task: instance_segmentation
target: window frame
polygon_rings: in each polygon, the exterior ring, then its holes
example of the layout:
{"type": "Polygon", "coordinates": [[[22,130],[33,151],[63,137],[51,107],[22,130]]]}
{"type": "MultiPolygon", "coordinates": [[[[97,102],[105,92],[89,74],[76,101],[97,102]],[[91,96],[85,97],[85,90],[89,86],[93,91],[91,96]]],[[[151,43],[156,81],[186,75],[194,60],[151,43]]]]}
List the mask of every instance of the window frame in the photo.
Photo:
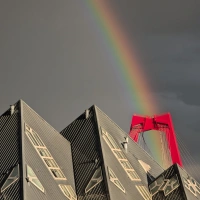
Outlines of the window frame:
{"type": "Polygon", "coordinates": [[[13,184],[18,180],[20,176],[19,165],[19,164],[15,166],[14,166],[9,174],[9,175],[1,187],[0,192],[1,190],[1,193],[13,184]],[[18,176],[14,177],[11,177],[11,175],[16,167],[17,167],[18,172],[18,176]],[[3,188],[5,184],[7,181],[8,180],[14,180],[4,188],[3,188]]]}
{"type": "Polygon", "coordinates": [[[28,124],[24,123],[25,125],[25,133],[27,136],[29,140],[32,144],[38,154],[42,160],[45,165],[48,169],[50,173],[55,180],[67,180],[67,179],[57,163],[46,146],[45,145],[44,143],[36,131],[33,130],[28,124]],[[35,145],[33,141],[30,138],[29,134],[32,134],[33,131],[36,136],[37,134],[37,136],[41,142],[42,146],[35,145]],[[49,159],[53,160],[54,163],[56,163],[57,167],[52,167],[48,166],[48,165],[45,160],[45,159],[49,159]],[[48,157],[44,156],[43,157],[40,153],[40,149],[43,149],[49,153],[48,157]],[[57,171],[61,176],[57,177],[55,173],[53,172],[57,171]],[[28,135],[27,133],[28,131],[28,135]]]}
{"type": "Polygon", "coordinates": [[[145,200],[152,200],[152,196],[147,187],[143,185],[136,185],[136,188],[141,195],[145,200]]]}
{"type": "Polygon", "coordinates": [[[69,199],[67,200],[77,200],[77,196],[74,190],[71,185],[60,184],[58,185],[60,189],[64,195],[65,196],[69,199]],[[69,196],[66,195],[64,191],[65,191],[66,189],[69,194],[69,196]]]}
{"type": "Polygon", "coordinates": [[[41,191],[44,193],[45,192],[44,187],[42,184],[33,170],[29,165],[26,165],[26,177],[28,182],[30,182],[41,191]],[[34,180],[34,179],[39,181],[42,186],[42,188],[40,188],[35,182],[31,181],[34,180]],[[36,176],[30,176],[30,174],[28,174],[28,168],[30,168],[34,174],[36,176]]]}
{"type": "Polygon", "coordinates": [[[85,193],[87,193],[97,185],[101,182],[102,182],[103,178],[103,176],[101,166],[97,169],[96,169],[92,177],[88,183],[85,189],[85,193]],[[99,172],[97,171],[100,170],[100,174],[101,172],[100,177],[96,178],[95,179],[95,174],[99,172]],[[96,180],[96,182],[93,186],[88,189],[87,188],[91,182],[95,182],[96,180]]]}
{"type": "Polygon", "coordinates": [[[114,172],[110,167],[107,167],[109,179],[112,183],[116,186],[124,193],[126,193],[124,186],[122,184],[114,172]]]}
{"type": "Polygon", "coordinates": [[[43,142],[37,133],[29,126],[25,123],[25,132],[29,139],[35,148],[36,147],[45,147],[44,143],[43,142]],[[35,143],[38,144],[40,145],[35,145],[33,141],[37,142],[35,143]],[[35,140],[30,139],[32,138],[35,140]],[[27,134],[28,133],[30,134],[27,134]],[[39,144],[40,143],[42,144],[39,144]]]}
{"type": "Polygon", "coordinates": [[[101,127],[99,128],[101,128],[102,136],[104,140],[111,150],[126,173],[131,180],[132,181],[141,181],[141,179],[137,173],[134,169],[130,162],[128,160],[125,154],[121,149],[115,140],[106,130],[101,127]],[[130,168],[124,168],[126,167],[122,164],[125,163],[130,166],[128,167],[130,168]],[[123,158],[119,158],[119,157],[118,153],[119,155],[120,153],[123,158]],[[112,146],[109,144],[111,144],[113,143],[116,144],[112,146]],[[134,176],[133,174],[134,171],[134,176]],[[114,147],[116,148],[113,148],[114,147]]]}
{"type": "Polygon", "coordinates": [[[180,185],[177,174],[174,175],[174,176],[169,179],[165,179],[164,175],[162,175],[159,177],[153,182],[149,185],[149,190],[152,196],[153,196],[161,191],[163,191],[164,195],[167,196],[176,189],[180,186],[180,185]],[[176,183],[177,183],[179,184],[174,187],[174,185],[170,184],[170,182],[172,179],[173,178],[177,179],[176,180],[175,184],[176,183]],[[170,192],[166,193],[165,190],[168,185],[169,187],[169,184],[172,188],[173,185],[172,191],[171,189],[170,192]]]}

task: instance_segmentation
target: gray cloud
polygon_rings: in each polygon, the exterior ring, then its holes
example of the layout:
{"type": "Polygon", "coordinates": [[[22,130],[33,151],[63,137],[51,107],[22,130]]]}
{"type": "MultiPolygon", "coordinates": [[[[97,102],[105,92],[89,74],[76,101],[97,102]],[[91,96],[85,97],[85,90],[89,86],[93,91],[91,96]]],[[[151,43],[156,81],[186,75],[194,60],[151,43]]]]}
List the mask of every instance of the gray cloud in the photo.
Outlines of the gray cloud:
{"type": "Polygon", "coordinates": [[[197,149],[199,141],[199,135],[200,129],[198,125],[200,121],[198,116],[200,111],[200,106],[189,105],[185,104],[182,100],[178,99],[177,95],[173,93],[162,93],[157,96],[158,101],[162,108],[161,107],[162,112],[164,112],[168,111],[171,113],[175,129],[176,133],[177,131],[178,138],[180,138],[181,143],[185,146],[187,150],[191,152],[191,155],[198,156],[198,152],[197,149]]]}
{"type": "Polygon", "coordinates": [[[143,67],[150,77],[153,90],[159,92],[173,92],[177,94],[181,100],[190,105],[200,105],[200,96],[198,93],[200,82],[199,76],[200,50],[200,15],[199,11],[200,7],[200,2],[196,0],[187,1],[187,0],[180,1],[180,0],[162,2],[157,0],[154,0],[149,2],[136,0],[137,1],[118,1],[114,5],[114,1],[112,1],[116,12],[122,22],[122,27],[125,27],[125,31],[132,42],[132,44],[137,50],[139,56],[143,67]]]}
{"type": "Polygon", "coordinates": [[[190,34],[177,34],[173,35],[155,36],[150,35],[147,37],[140,37],[139,41],[140,45],[140,50],[142,62],[145,69],[151,77],[152,87],[157,92],[172,92],[177,94],[179,98],[187,104],[192,105],[200,105],[200,96],[198,93],[200,83],[199,74],[199,67],[200,59],[199,55],[200,51],[200,39],[194,35],[190,34]]]}
{"type": "Polygon", "coordinates": [[[200,2],[197,0],[193,0],[189,1],[185,0],[174,0],[164,1],[154,0],[150,1],[140,0],[130,1],[126,0],[122,2],[123,1],[117,0],[118,1],[112,0],[110,5],[115,8],[116,12],[120,15],[120,19],[122,23],[126,28],[126,30],[131,30],[130,35],[137,32],[141,33],[146,32],[147,34],[151,33],[158,34],[168,34],[174,32],[191,32],[200,30],[200,22],[199,18],[200,18],[199,14],[200,2]]]}

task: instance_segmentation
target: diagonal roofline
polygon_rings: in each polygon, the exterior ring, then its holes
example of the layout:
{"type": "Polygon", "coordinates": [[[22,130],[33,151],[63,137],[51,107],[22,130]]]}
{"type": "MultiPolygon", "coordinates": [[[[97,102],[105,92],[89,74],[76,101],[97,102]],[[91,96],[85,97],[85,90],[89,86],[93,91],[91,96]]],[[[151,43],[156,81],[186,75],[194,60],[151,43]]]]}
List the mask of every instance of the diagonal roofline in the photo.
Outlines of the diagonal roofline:
{"type": "MultiPolygon", "coordinates": [[[[60,133],[58,130],[57,130],[51,125],[42,117],[32,108],[23,100],[21,99],[17,102],[21,102],[21,104],[25,104],[30,110],[31,108],[31,111],[35,113],[42,121],[43,119],[44,124],[45,123],[57,133],[63,137],[64,138],[60,133]]],[[[71,144],[67,139],[66,141],[70,144],[71,144]]]]}
{"type": "MultiPolygon", "coordinates": [[[[95,111],[96,113],[96,109],[105,115],[109,121],[110,121],[116,126],[125,134],[126,134],[131,141],[135,143],[133,144],[135,144],[147,154],[152,160],[154,162],[164,170],[162,166],[155,160],[154,159],[151,155],[147,152],[137,143],[131,138],[129,134],[124,131],[120,126],[119,128],[119,124],[118,126],[107,114],[105,114],[98,106],[94,105],[89,108],[90,109],[92,107],[96,108],[95,109],[95,111]]],[[[139,158],[137,158],[133,155],[137,160],[139,158]]]]}

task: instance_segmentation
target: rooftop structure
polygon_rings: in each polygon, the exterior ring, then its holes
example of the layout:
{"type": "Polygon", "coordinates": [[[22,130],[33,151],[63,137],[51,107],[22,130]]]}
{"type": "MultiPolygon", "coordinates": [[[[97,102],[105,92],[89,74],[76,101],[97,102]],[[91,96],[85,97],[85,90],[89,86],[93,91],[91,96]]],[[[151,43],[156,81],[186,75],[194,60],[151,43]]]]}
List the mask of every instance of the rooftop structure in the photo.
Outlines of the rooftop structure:
{"type": "Polygon", "coordinates": [[[0,173],[0,184],[1,190],[0,199],[24,199],[28,200],[41,199],[56,200],[54,199],[65,200],[67,195],[74,197],[70,199],[76,199],[72,161],[70,143],[65,139],[51,126],[24,102],[20,100],[4,113],[0,118],[0,143],[1,149],[0,158],[1,162],[0,173]],[[70,193],[68,195],[66,191],[70,193]]]}
{"type": "Polygon", "coordinates": [[[136,196],[137,200],[150,199],[150,195],[148,189],[148,181],[160,175],[164,170],[136,143],[117,125],[104,113],[96,106],[92,106],[81,115],[63,130],[61,133],[71,143],[75,182],[77,190],[77,195],[87,200],[91,195],[95,195],[92,199],[125,199],[129,200],[136,196]],[[88,188],[88,186],[97,169],[101,169],[102,173],[101,178],[103,180],[91,188],[88,188]]]}
{"type": "Polygon", "coordinates": [[[96,106],[92,106],[84,112],[76,119],[59,133],[23,101],[21,99],[0,116],[0,158],[1,162],[0,169],[0,200],[8,199],[21,200],[52,200],[56,199],[81,200],[132,200],[133,198],[139,200],[158,200],[162,199],[187,200],[200,199],[200,185],[181,167],[177,163],[166,169],[162,168],[146,151],[104,113],[96,106]]]}

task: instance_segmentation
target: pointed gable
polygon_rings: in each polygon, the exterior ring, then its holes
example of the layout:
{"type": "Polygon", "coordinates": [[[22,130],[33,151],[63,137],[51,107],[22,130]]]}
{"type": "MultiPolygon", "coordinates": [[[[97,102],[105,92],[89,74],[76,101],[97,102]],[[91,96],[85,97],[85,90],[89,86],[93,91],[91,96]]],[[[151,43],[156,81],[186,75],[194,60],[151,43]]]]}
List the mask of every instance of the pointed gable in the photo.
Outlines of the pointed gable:
{"type": "Polygon", "coordinates": [[[162,173],[163,169],[140,147],[105,114],[97,106],[93,106],[88,109],[62,131],[61,132],[62,135],[71,142],[72,150],[72,154],[74,165],[74,170],[77,193],[79,198],[89,198],[93,197],[93,199],[107,199],[108,195],[111,200],[120,199],[124,199],[131,200],[133,196],[140,200],[151,198],[150,194],[148,192],[148,176],[146,172],[148,170],[155,177],[162,173]],[[99,168],[100,166],[102,170],[103,179],[99,184],[97,180],[92,181],[95,170],[99,168]],[[139,159],[143,161],[143,168],[139,161],[139,159]],[[114,174],[115,178],[111,178],[111,173],[114,174]],[[148,168],[148,164],[152,166],[152,168],[148,168]],[[129,140],[125,140],[128,136],[129,140]]]}
{"type": "MultiPolygon", "coordinates": [[[[131,139],[127,133],[126,133],[116,124],[103,112],[99,108],[95,106],[97,121],[98,125],[103,157],[105,167],[109,167],[114,170],[116,175],[121,182],[124,187],[126,192],[126,196],[118,192],[113,188],[108,181],[108,187],[112,188],[110,192],[111,199],[117,199],[115,198],[125,199],[123,198],[130,199],[134,196],[139,200],[145,199],[149,199],[152,197],[148,191],[148,176],[147,172],[151,174],[154,178],[161,174],[164,170],[154,161],[152,157],[147,153],[137,144],[131,139]],[[127,137],[129,138],[127,141],[127,137]]],[[[107,171],[107,175],[109,174],[107,171]]]]}

